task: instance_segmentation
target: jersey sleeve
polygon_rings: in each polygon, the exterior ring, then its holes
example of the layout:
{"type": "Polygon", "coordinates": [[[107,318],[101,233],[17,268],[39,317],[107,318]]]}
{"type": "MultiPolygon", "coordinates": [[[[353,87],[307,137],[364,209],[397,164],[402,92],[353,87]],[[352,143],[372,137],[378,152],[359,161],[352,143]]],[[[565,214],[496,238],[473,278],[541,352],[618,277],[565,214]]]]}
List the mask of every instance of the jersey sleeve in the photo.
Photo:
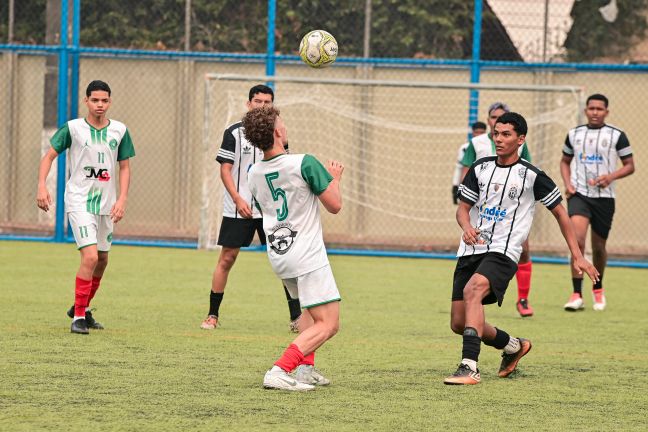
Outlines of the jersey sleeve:
{"type": "Polygon", "coordinates": [[[459,199],[469,204],[474,205],[478,201],[479,195],[479,188],[477,176],[475,170],[475,165],[472,165],[468,171],[461,184],[459,187],[459,199]]]}
{"type": "Polygon", "coordinates": [[[217,154],[216,160],[220,163],[226,163],[233,164],[234,162],[236,146],[236,141],[234,136],[229,129],[225,130],[221,146],[217,154]]]}
{"type": "Polygon", "coordinates": [[[523,144],[521,156],[521,158],[527,160],[528,162],[532,162],[531,157],[531,155],[528,149],[528,147],[526,141],[523,144]]]}
{"type": "Polygon", "coordinates": [[[67,121],[52,137],[50,141],[52,148],[59,154],[71,147],[72,139],[67,121]]]}
{"type": "Polygon", "coordinates": [[[629,141],[625,133],[622,131],[617,141],[616,148],[617,153],[619,158],[623,159],[632,156],[632,149],[630,145],[629,141]]]}
{"type": "Polygon", "coordinates": [[[330,183],[333,179],[332,175],[324,167],[316,158],[310,155],[306,154],[302,160],[301,169],[301,173],[302,177],[309,186],[311,191],[316,195],[319,195],[325,191],[330,183]]]}
{"type": "Polygon", "coordinates": [[[128,159],[135,156],[135,152],[133,143],[129,133],[128,129],[126,129],[118,148],[117,160],[120,161],[128,159]]]}
{"type": "Polygon", "coordinates": [[[543,171],[539,171],[533,186],[534,199],[541,202],[544,205],[550,210],[557,206],[562,200],[560,192],[553,180],[543,171]]]}
{"type": "Polygon", "coordinates": [[[470,167],[476,160],[476,153],[472,140],[468,145],[463,156],[463,157],[460,162],[465,167],[470,167]]]}
{"type": "Polygon", "coordinates": [[[569,134],[568,134],[565,139],[564,145],[562,151],[564,155],[569,156],[573,156],[574,154],[574,150],[570,140],[569,134]]]}

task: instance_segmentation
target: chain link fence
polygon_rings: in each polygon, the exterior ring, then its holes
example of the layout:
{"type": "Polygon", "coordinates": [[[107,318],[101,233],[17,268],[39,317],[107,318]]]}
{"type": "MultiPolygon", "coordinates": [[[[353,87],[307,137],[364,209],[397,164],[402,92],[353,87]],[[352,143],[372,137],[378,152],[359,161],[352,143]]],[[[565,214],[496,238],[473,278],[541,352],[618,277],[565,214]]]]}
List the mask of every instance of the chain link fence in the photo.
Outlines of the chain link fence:
{"type": "MultiPolygon", "coordinates": [[[[79,50],[78,78],[71,74],[70,83],[76,85],[78,116],[85,116],[84,88],[93,78],[108,81],[114,93],[110,116],[129,126],[137,154],[132,163],[133,176],[127,214],[116,230],[116,239],[158,240],[197,243],[206,206],[218,221],[219,166],[214,160],[225,123],[241,117],[249,82],[231,88],[233,100],[219,102],[218,109],[205,118],[205,96],[217,98],[222,94],[206,92],[205,76],[210,73],[264,76],[271,60],[279,77],[333,78],[508,85],[564,85],[582,88],[583,94],[602,93],[610,97],[610,123],[625,130],[634,149],[637,173],[618,182],[618,205],[608,249],[615,255],[647,256],[646,235],[634,228],[646,204],[636,198],[648,176],[641,163],[642,105],[648,86],[648,39],[645,34],[648,1],[493,0],[483,1],[481,26],[474,26],[475,1],[404,0],[397,3],[376,0],[334,1],[283,0],[264,2],[177,0],[107,0],[103,2],[79,1],[79,50]],[[314,28],[324,28],[338,38],[340,57],[336,65],[322,71],[305,67],[296,56],[301,35],[314,28]],[[267,57],[269,18],[275,13],[273,57],[267,57]],[[210,203],[205,203],[205,181],[217,189],[210,203]],[[473,39],[481,42],[479,61],[474,61],[473,39]],[[206,128],[212,128],[209,142],[205,141],[206,128]]],[[[309,151],[321,157],[347,157],[357,173],[349,172],[349,219],[325,218],[327,241],[343,246],[413,250],[453,250],[459,237],[450,196],[451,180],[458,147],[467,139],[470,107],[478,120],[486,120],[486,107],[499,99],[533,120],[528,140],[534,161],[561,185],[558,165],[565,134],[583,118],[576,111],[557,119],[561,102],[573,107],[574,101],[527,93],[483,89],[475,100],[467,89],[430,93],[409,89],[383,89],[372,92],[370,101],[359,91],[327,99],[320,86],[297,88],[277,83],[277,104],[289,111],[294,101],[312,95],[325,109],[340,98],[349,106],[386,118],[397,118],[398,126],[422,131],[402,133],[398,139],[369,122],[363,132],[398,149],[400,160],[415,159],[421,174],[409,188],[422,194],[417,200],[409,191],[402,208],[417,214],[418,222],[385,217],[385,210],[352,194],[374,184],[362,184],[358,155],[341,151],[367,144],[353,134],[336,134],[336,123],[325,125],[335,137],[327,153],[307,143],[312,126],[295,114],[289,118],[293,152],[309,151]],[[554,116],[550,127],[543,115],[554,116]]],[[[68,3],[68,44],[72,43],[76,2],[60,0],[10,0],[0,3],[0,99],[0,129],[4,143],[0,169],[0,235],[52,236],[57,222],[55,209],[45,214],[34,205],[38,165],[57,126],[58,73],[74,68],[58,68],[62,3],[68,3]]],[[[534,251],[563,254],[565,250],[554,222],[540,211],[531,236],[534,251]]],[[[388,173],[394,161],[374,154],[366,162],[388,173]]],[[[56,199],[56,166],[48,179],[49,190],[56,199]]],[[[404,176],[403,168],[392,176],[404,176]]]]}

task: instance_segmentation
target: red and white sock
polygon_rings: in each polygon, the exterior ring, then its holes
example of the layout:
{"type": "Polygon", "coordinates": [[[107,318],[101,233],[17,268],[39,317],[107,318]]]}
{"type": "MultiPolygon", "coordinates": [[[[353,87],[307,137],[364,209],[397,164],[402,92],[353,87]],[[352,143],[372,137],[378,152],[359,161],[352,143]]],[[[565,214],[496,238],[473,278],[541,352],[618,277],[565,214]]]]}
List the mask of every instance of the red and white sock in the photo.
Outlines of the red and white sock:
{"type": "Polygon", "coordinates": [[[518,264],[518,271],[516,272],[516,276],[518,288],[518,301],[521,299],[527,299],[529,295],[530,289],[532,270],[532,262],[531,261],[522,264],[518,264]]]}
{"type": "Polygon", "coordinates": [[[75,286],[75,298],[74,315],[75,319],[85,318],[86,307],[88,306],[88,301],[92,288],[92,280],[86,280],[76,277],[75,286]]]}

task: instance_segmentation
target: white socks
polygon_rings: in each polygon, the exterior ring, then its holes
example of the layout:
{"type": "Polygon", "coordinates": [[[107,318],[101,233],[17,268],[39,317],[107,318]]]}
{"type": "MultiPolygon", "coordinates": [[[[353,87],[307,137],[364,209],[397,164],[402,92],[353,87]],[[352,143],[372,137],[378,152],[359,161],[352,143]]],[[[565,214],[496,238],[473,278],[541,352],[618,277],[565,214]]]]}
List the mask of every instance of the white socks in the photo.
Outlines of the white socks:
{"type": "Polygon", "coordinates": [[[461,363],[466,365],[469,366],[472,371],[477,372],[477,362],[473,360],[464,358],[465,359],[462,359],[461,363]]]}
{"type": "Polygon", "coordinates": [[[512,354],[517,353],[520,349],[521,347],[520,342],[518,338],[510,337],[508,344],[503,349],[506,354],[512,354]]]}

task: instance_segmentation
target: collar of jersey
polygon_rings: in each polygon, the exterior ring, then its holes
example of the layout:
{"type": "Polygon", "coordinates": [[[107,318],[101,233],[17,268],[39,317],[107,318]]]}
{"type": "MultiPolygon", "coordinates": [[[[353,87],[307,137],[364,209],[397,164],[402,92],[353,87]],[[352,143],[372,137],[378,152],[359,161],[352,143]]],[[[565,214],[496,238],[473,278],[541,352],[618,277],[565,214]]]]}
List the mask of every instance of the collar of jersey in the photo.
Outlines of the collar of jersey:
{"type": "Polygon", "coordinates": [[[593,127],[588,124],[587,123],[587,128],[589,129],[596,130],[604,128],[606,125],[604,122],[601,126],[597,127],[593,127]]]}
{"type": "Polygon", "coordinates": [[[510,164],[506,165],[499,164],[497,161],[497,159],[495,160],[496,166],[502,168],[506,168],[511,167],[519,163],[521,159],[519,156],[518,159],[514,162],[510,164]]]}
{"type": "Polygon", "coordinates": [[[98,129],[93,126],[89,123],[85,117],[84,116],[84,120],[88,126],[97,131],[101,131],[101,130],[105,129],[110,126],[112,120],[108,119],[108,124],[104,127],[100,129],[98,129]]]}
{"type": "Polygon", "coordinates": [[[262,162],[267,162],[277,158],[286,154],[287,153],[282,153],[275,155],[268,159],[262,159],[262,162]]]}

